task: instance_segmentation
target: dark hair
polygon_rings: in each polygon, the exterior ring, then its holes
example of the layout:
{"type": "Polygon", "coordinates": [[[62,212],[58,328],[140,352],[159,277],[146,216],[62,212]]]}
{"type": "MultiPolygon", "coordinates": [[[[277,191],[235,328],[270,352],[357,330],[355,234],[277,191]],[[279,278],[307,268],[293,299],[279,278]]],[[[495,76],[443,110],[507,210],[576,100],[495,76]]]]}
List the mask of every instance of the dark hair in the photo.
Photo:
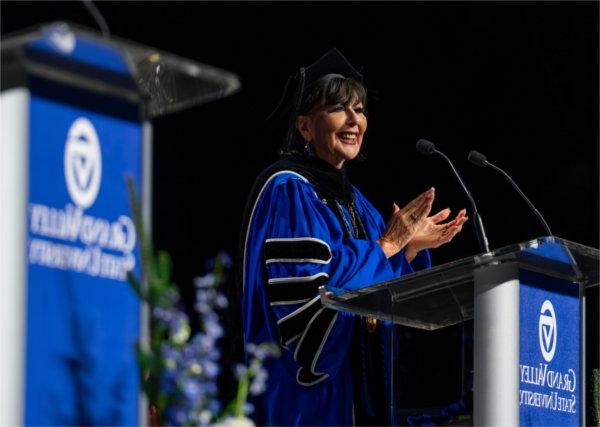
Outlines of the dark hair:
{"type": "Polygon", "coordinates": [[[304,94],[297,113],[292,112],[293,117],[290,117],[288,132],[292,134],[288,137],[280,151],[280,156],[285,156],[295,154],[301,154],[304,150],[305,141],[300,133],[296,128],[296,118],[300,115],[306,115],[316,108],[321,108],[340,104],[346,106],[351,103],[354,99],[358,99],[366,110],[367,96],[367,91],[365,86],[360,82],[352,78],[346,78],[339,75],[327,75],[318,79],[304,90],[304,94]]]}

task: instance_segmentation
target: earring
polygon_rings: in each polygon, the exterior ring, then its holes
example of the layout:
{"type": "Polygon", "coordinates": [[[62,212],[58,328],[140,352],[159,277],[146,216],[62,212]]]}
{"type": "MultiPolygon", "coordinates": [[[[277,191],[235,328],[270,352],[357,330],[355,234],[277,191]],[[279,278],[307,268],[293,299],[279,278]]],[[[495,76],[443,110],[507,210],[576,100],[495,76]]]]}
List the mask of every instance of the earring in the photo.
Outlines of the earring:
{"type": "Polygon", "coordinates": [[[309,152],[310,150],[310,145],[309,141],[306,141],[304,146],[304,150],[305,152],[309,152]]]}

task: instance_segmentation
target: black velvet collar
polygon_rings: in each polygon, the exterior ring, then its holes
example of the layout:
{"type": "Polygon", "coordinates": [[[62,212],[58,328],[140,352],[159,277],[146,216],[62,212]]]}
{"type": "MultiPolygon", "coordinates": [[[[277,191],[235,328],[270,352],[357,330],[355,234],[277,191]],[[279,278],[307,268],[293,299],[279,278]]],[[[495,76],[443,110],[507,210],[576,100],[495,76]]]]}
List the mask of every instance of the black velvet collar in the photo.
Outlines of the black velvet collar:
{"type": "Polygon", "coordinates": [[[348,178],[345,166],[340,169],[338,169],[325,161],[313,156],[294,155],[285,158],[275,163],[265,171],[267,177],[278,171],[285,170],[292,170],[307,178],[311,183],[317,187],[318,193],[326,197],[330,197],[344,203],[349,203],[354,199],[354,194],[352,186],[348,178]]]}

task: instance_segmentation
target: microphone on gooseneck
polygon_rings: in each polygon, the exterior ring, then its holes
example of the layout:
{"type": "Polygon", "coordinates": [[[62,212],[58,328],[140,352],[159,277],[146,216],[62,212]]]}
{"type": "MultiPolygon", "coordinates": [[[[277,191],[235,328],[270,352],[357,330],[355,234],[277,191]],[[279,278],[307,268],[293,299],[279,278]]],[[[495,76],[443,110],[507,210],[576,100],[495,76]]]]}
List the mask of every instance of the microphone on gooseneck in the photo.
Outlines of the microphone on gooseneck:
{"type": "Polygon", "coordinates": [[[424,139],[420,139],[416,145],[417,150],[423,154],[429,155],[434,154],[440,155],[442,157],[447,161],[459,182],[462,188],[470,202],[473,212],[474,220],[474,224],[480,248],[482,252],[489,252],[489,247],[487,237],[483,225],[481,217],[476,206],[475,202],[452,162],[445,154],[436,149],[433,143],[424,139]]]}
{"type": "Polygon", "coordinates": [[[468,159],[469,161],[474,164],[481,167],[488,166],[495,170],[499,172],[508,180],[518,193],[522,197],[538,218],[542,223],[549,237],[553,235],[551,230],[547,223],[544,219],[539,211],[535,207],[532,203],[521,190],[511,177],[504,170],[488,161],[485,155],[474,150],[469,152],[468,159]]]}

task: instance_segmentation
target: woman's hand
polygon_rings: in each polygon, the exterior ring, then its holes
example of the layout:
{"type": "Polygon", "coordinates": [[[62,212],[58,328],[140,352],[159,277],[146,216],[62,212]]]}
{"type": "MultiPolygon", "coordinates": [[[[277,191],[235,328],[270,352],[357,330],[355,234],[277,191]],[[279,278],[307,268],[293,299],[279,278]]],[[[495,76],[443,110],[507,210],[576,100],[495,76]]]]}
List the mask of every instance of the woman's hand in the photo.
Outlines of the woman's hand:
{"type": "Polygon", "coordinates": [[[450,214],[450,209],[447,208],[430,217],[426,218],[423,222],[423,226],[417,231],[407,245],[405,252],[406,257],[409,262],[415,257],[420,250],[432,248],[436,248],[451,241],[462,229],[463,224],[468,220],[466,213],[466,209],[462,209],[452,221],[442,224],[441,222],[446,220],[450,214]]]}
{"type": "Polygon", "coordinates": [[[387,258],[389,258],[397,253],[409,243],[414,237],[417,232],[425,227],[431,209],[435,194],[435,190],[433,187],[407,204],[403,209],[399,208],[395,203],[393,213],[388,222],[386,230],[378,242],[387,258]]]}

